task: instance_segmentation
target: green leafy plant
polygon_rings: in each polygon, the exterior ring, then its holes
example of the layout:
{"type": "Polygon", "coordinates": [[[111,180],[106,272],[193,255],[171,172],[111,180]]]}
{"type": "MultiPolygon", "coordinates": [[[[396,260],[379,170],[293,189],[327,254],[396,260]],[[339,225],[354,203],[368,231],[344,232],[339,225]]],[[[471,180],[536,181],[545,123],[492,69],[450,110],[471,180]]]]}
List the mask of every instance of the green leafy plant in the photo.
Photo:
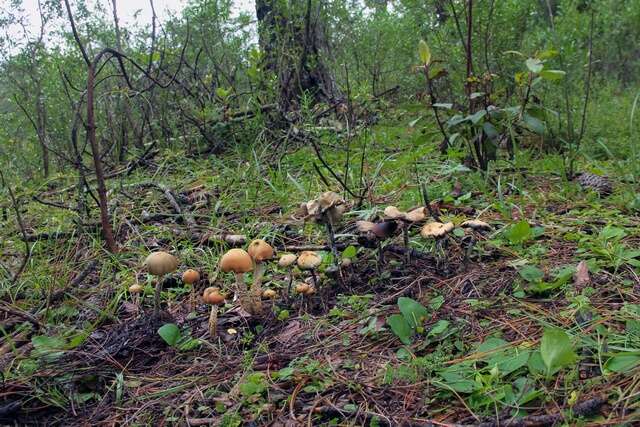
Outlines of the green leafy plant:
{"type": "Polygon", "coordinates": [[[408,345],[412,343],[412,338],[415,334],[424,332],[424,323],[428,314],[427,309],[418,302],[410,298],[404,297],[400,297],[397,303],[401,313],[392,315],[387,318],[387,322],[393,332],[404,344],[408,345]]]}
{"type": "Polygon", "coordinates": [[[562,329],[556,328],[545,328],[540,345],[540,354],[543,362],[546,368],[546,372],[547,376],[551,376],[563,368],[571,366],[575,364],[577,360],[577,355],[574,350],[570,337],[562,329]]]}
{"type": "Polygon", "coordinates": [[[179,350],[180,351],[187,351],[199,347],[201,344],[200,340],[192,338],[189,334],[183,334],[177,325],[173,323],[167,323],[160,327],[157,332],[166,344],[179,350]]]}

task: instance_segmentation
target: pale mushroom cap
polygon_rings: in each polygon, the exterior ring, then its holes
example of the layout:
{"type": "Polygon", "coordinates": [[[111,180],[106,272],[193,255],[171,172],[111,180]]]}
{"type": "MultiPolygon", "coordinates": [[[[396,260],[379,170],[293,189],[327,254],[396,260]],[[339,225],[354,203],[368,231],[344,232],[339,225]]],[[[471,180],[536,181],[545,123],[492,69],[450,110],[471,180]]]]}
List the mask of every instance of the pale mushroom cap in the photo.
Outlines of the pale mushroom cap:
{"type": "Polygon", "coordinates": [[[384,210],[384,216],[389,219],[404,219],[406,214],[398,209],[397,207],[393,206],[387,206],[384,210]]]}
{"type": "Polygon", "coordinates": [[[183,282],[187,284],[192,284],[197,282],[200,280],[200,276],[199,272],[193,269],[189,269],[183,272],[182,278],[183,282]]]}
{"type": "Polygon", "coordinates": [[[357,230],[361,233],[364,233],[372,231],[375,227],[375,223],[369,221],[359,220],[361,221],[356,221],[356,226],[357,230]]]}
{"type": "Polygon", "coordinates": [[[322,209],[326,209],[343,204],[344,200],[336,193],[332,191],[329,191],[322,194],[317,200],[319,204],[322,209]]]}
{"type": "Polygon", "coordinates": [[[468,227],[474,229],[492,229],[491,225],[481,220],[475,219],[471,220],[467,220],[465,221],[460,225],[463,227],[468,227]]]}
{"type": "Polygon", "coordinates": [[[245,273],[251,271],[253,267],[252,257],[243,249],[235,248],[224,254],[220,261],[220,267],[223,272],[245,273]]]}
{"type": "Polygon", "coordinates": [[[405,214],[405,218],[407,221],[414,222],[420,222],[426,219],[427,215],[426,208],[422,207],[418,208],[417,208],[410,211],[405,214]]]}
{"type": "Polygon", "coordinates": [[[257,262],[261,262],[267,260],[272,259],[274,255],[274,251],[272,247],[265,241],[261,239],[254,239],[249,245],[248,250],[248,254],[257,262]]]}
{"type": "Polygon", "coordinates": [[[452,222],[448,222],[444,224],[439,222],[430,222],[432,223],[425,224],[421,230],[420,234],[424,238],[441,237],[453,230],[454,226],[452,222]]]}
{"type": "Polygon", "coordinates": [[[303,270],[311,270],[317,268],[321,264],[321,260],[320,256],[316,253],[312,251],[303,251],[299,256],[297,262],[299,268],[303,270]]]}
{"type": "Polygon", "coordinates": [[[280,257],[278,264],[281,267],[289,267],[295,263],[298,257],[294,254],[285,254],[280,257]]]}
{"type": "Polygon", "coordinates": [[[161,276],[173,272],[177,269],[178,265],[178,260],[172,255],[166,252],[158,251],[159,252],[154,252],[148,255],[143,264],[143,265],[149,273],[155,276],[161,276]]]}
{"type": "Polygon", "coordinates": [[[142,292],[144,288],[143,287],[142,285],[138,284],[134,284],[129,287],[129,292],[132,294],[137,294],[142,292]]]}

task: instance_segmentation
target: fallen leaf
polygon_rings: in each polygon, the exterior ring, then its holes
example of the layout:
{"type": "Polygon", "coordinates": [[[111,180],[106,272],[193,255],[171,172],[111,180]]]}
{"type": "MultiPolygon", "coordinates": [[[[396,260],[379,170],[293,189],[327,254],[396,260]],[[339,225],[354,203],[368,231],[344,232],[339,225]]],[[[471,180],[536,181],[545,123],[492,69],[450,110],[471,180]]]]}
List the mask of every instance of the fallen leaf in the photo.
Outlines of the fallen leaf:
{"type": "Polygon", "coordinates": [[[577,290],[581,290],[591,283],[591,279],[590,278],[588,266],[585,261],[581,261],[576,267],[576,271],[574,277],[574,284],[577,290]]]}

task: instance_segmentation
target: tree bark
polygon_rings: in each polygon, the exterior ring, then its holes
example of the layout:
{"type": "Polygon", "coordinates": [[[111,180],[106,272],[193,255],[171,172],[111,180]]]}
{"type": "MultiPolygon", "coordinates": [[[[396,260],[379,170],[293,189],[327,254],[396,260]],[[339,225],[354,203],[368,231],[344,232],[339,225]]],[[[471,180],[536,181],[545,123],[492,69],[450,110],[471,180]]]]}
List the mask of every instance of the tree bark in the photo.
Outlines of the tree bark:
{"type": "Polygon", "coordinates": [[[288,3],[277,0],[256,0],[255,4],[258,23],[260,48],[264,54],[263,68],[267,71],[275,73],[278,79],[279,101],[282,112],[297,110],[300,98],[305,93],[311,94],[316,101],[333,103],[342,99],[342,95],[335,81],[335,77],[326,63],[326,56],[328,49],[324,25],[320,16],[321,4],[314,0],[293,0],[288,3]]]}

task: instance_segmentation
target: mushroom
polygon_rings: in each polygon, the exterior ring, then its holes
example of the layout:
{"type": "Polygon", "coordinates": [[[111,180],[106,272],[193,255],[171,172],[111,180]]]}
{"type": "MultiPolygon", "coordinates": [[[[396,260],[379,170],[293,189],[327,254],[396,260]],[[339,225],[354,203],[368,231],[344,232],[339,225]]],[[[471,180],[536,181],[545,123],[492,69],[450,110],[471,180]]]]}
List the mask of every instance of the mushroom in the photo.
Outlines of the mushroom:
{"type": "Polygon", "coordinates": [[[220,292],[219,288],[215,287],[209,287],[204,290],[203,295],[203,302],[212,306],[208,324],[210,337],[214,337],[216,334],[217,321],[217,317],[218,311],[220,306],[224,304],[225,297],[220,292]]]}
{"type": "Polygon", "coordinates": [[[289,269],[289,282],[287,288],[286,294],[285,295],[287,299],[290,294],[293,281],[293,266],[297,259],[297,256],[294,254],[285,254],[280,257],[278,262],[278,266],[289,269]]]}
{"type": "Polygon", "coordinates": [[[321,259],[319,255],[315,252],[311,251],[304,251],[300,253],[297,261],[298,267],[302,270],[310,270],[312,277],[314,285],[317,285],[317,280],[315,272],[316,268],[321,264],[321,259]]]}
{"type": "Polygon", "coordinates": [[[275,298],[277,296],[277,292],[275,290],[271,289],[267,289],[263,291],[262,295],[264,298],[271,299],[275,298]]]}
{"type": "Polygon", "coordinates": [[[408,230],[412,223],[423,221],[426,217],[426,208],[416,208],[409,212],[403,212],[394,206],[388,206],[384,211],[385,218],[397,221],[401,229],[403,237],[403,243],[406,250],[406,258],[407,262],[410,262],[409,238],[408,230]]]}
{"type": "Polygon", "coordinates": [[[137,283],[136,284],[132,284],[128,289],[130,294],[132,295],[132,299],[133,305],[134,303],[136,307],[139,307],[139,303],[140,295],[143,291],[144,290],[143,286],[137,283]]]}
{"type": "Polygon", "coordinates": [[[244,274],[252,270],[253,266],[252,259],[248,253],[242,249],[234,248],[224,254],[220,261],[220,267],[223,272],[233,272],[235,276],[235,289],[236,297],[240,299],[240,304],[243,309],[247,310],[247,287],[244,281],[244,274]]]}
{"type": "Polygon", "coordinates": [[[319,197],[306,203],[301,206],[305,219],[310,218],[318,223],[325,224],[329,239],[329,244],[336,263],[339,258],[335,240],[334,226],[341,220],[346,208],[345,202],[337,193],[330,191],[324,193],[319,197]]]}
{"type": "MultiPolygon", "coordinates": [[[[311,291],[313,288],[313,293],[315,293],[315,291],[314,287],[313,287],[307,283],[301,282],[303,283],[298,283],[295,288],[296,293],[300,295],[300,303],[298,312],[301,314],[303,307],[304,298],[305,296],[309,296],[312,294],[311,291]]],[[[308,304],[304,303],[305,306],[308,304]]]]}
{"type": "Polygon", "coordinates": [[[183,284],[191,285],[190,302],[191,307],[193,308],[195,301],[195,295],[194,284],[200,280],[200,276],[199,272],[193,269],[188,269],[183,272],[182,278],[183,284]]]}
{"type": "Polygon", "coordinates": [[[423,226],[420,233],[422,237],[427,238],[439,238],[444,236],[455,228],[452,222],[443,223],[437,222],[431,222],[423,226]]]}
{"type": "Polygon", "coordinates": [[[384,252],[382,246],[383,241],[393,236],[397,229],[398,225],[396,221],[393,220],[389,221],[375,222],[365,221],[357,221],[356,226],[358,230],[362,235],[362,245],[371,248],[375,247],[378,252],[378,257],[377,266],[379,271],[384,261],[384,252]],[[374,245],[372,245],[371,241],[375,241],[374,245]]]}
{"type": "Polygon", "coordinates": [[[265,266],[265,262],[273,258],[274,254],[274,250],[268,243],[261,239],[256,239],[251,242],[248,249],[248,253],[255,263],[253,275],[253,284],[251,292],[251,299],[252,311],[256,314],[261,313],[261,303],[260,299],[262,292],[261,285],[261,281],[264,274],[265,266]]]}
{"type": "Polygon", "coordinates": [[[154,314],[158,314],[160,307],[160,299],[163,279],[165,275],[174,272],[178,266],[178,260],[172,255],[166,252],[158,251],[159,252],[154,252],[148,255],[143,264],[149,274],[157,277],[157,282],[155,287],[154,300],[154,314]]]}

